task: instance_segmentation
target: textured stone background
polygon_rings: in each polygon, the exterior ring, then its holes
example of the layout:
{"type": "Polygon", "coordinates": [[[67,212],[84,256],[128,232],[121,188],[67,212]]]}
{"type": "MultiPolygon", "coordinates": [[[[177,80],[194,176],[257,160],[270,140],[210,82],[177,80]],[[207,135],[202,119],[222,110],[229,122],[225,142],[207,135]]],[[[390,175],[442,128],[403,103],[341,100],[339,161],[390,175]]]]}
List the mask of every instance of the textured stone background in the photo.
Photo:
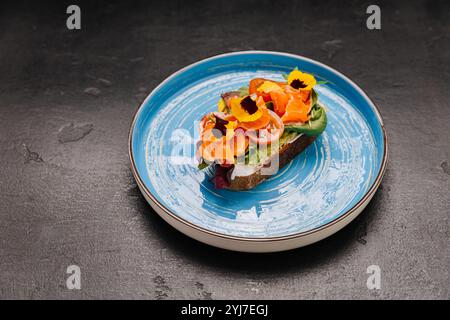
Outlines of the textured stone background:
{"type": "Polygon", "coordinates": [[[0,9],[0,298],[137,298],[160,299],[184,298],[201,299],[239,298],[449,298],[450,126],[450,3],[446,1],[377,1],[382,10],[382,31],[368,31],[365,26],[367,2],[347,1],[203,1],[186,6],[184,1],[103,3],[78,2],[82,10],[82,31],[66,30],[66,6],[71,3],[42,1],[1,1],[0,9]],[[374,199],[360,217],[339,233],[315,245],[285,253],[256,255],[227,252],[200,244],[175,231],[155,214],[140,194],[130,172],[127,151],[127,136],[131,118],[140,101],[164,78],[181,67],[206,57],[220,53],[248,49],[278,50],[303,55],[326,63],[347,75],[360,85],[379,107],[384,118],[390,141],[390,159],[384,180],[374,199]],[[82,290],[68,291],[65,286],[66,267],[71,264],[80,265],[82,274],[82,290]],[[382,291],[369,291],[366,287],[366,267],[372,264],[380,265],[382,272],[382,291]]]}

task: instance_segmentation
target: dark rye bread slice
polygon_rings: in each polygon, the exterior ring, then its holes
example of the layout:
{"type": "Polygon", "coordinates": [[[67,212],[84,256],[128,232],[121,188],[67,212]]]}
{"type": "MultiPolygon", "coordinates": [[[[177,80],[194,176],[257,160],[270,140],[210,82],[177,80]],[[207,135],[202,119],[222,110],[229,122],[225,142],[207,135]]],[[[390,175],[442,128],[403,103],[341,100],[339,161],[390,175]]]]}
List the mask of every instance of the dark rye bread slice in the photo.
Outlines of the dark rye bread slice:
{"type": "MultiPolygon", "coordinates": [[[[304,134],[298,137],[293,141],[282,146],[278,153],[271,156],[269,161],[276,161],[274,157],[279,156],[279,171],[287,164],[303,151],[311,144],[315,141],[316,137],[314,136],[308,136],[304,134]]],[[[233,179],[229,179],[229,185],[225,186],[225,189],[228,189],[238,191],[249,190],[255,187],[260,183],[272,176],[270,175],[263,175],[260,168],[253,173],[249,175],[241,176],[236,175],[233,179]]],[[[228,173],[228,177],[231,177],[232,172],[234,168],[228,173]]]]}

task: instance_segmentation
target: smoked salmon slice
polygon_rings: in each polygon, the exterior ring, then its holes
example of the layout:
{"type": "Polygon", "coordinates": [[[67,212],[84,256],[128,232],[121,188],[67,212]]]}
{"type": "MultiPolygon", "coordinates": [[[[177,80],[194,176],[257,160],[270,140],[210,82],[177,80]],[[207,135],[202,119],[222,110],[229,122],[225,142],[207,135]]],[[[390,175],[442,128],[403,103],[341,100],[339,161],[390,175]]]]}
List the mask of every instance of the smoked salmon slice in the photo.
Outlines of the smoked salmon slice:
{"type": "Polygon", "coordinates": [[[288,104],[289,98],[284,92],[280,91],[273,91],[269,93],[272,100],[274,107],[274,111],[281,117],[285,113],[287,102],[288,104]]]}
{"type": "Polygon", "coordinates": [[[291,95],[289,102],[287,103],[285,112],[281,119],[284,123],[302,122],[303,123],[307,122],[309,118],[310,106],[311,103],[307,104],[297,97],[291,95]]]}

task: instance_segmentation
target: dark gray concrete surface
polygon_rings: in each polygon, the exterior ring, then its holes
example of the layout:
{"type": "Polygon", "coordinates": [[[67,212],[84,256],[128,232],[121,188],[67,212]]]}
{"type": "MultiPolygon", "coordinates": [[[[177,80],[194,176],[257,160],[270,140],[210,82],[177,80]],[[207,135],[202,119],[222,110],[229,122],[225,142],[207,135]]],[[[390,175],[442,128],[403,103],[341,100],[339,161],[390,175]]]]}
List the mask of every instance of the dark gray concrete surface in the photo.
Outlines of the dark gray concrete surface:
{"type": "Polygon", "coordinates": [[[82,10],[82,31],[69,31],[66,27],[66,3],[43,1],[0,3],[0,298],[44,299],[48,298],[89,299],[96,298],[197,299],[244,298],[318,299],[322,298],[449,299],[450,124],[450,3],[446,1],[381,1],[382,31],[369,31],[365,26],[367,2],[347,1],[258,1],[194,1],[187,7],[184,1],[153,3],[149,1],[95,2],[78,2],[82,10]],[[127,136],[132,116],[140,101],[164,78],[183,66],[214,54],[249,49],[274,50],[303,55],[326,63],[347,75],[362,87],[380,108],[389,134],[390,160],[382,185],[371,203],[359,218],[337,234],[315,245],[285,253],[256,255],[227,252],[198,243],[174,230],[155,214],[140,194],[130,171],[127,150],[127,136]],[[65,269],[73,263],[81,267],[81,290],[67,290],[65,269]],[[373,263],[381,268],[381,290],[371,291],[366,288],[366,268],[373,263]]]}

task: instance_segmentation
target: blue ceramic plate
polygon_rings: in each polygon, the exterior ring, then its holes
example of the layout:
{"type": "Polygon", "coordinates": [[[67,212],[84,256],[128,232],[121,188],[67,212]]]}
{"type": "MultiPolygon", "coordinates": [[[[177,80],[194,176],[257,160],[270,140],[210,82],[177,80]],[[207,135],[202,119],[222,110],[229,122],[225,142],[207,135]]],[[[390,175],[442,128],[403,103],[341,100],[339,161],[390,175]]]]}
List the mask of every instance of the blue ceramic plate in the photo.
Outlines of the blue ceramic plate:
{"type": "Polygon", "coordinates": [[[386,135],[380,114],[366,94],[350,80],[335,70],[318,62],[296,55],[274,52],[251,51],[225,54],[206,59],[191,65],[173,74],[152,91],[137,111],[130,130],[129,149],[133,173],[142,192],[151,205],[160,216],[180,231],[200,241],[226,249],[251,252],[265,252],[286,250],[306,245],[324,238],[342,228],[358,215],[371,199],[380,183],[386,165],[387,153],[386,135]],[[319,80],[327,80],[326,84],[315,86],[320,101],[327,109],[328,124],[324,133],[310,146],[277,174],[250,191],[240,192],[215,189],[207,171],[198,171],[194,157],[198,122],[204,114],[217,109],[217,102],[221,93],[234,90],[248,84],[252,78],[259,77],[282,80],[282,74],[290,72],[294,67],[314,75],[319,80]]]}

